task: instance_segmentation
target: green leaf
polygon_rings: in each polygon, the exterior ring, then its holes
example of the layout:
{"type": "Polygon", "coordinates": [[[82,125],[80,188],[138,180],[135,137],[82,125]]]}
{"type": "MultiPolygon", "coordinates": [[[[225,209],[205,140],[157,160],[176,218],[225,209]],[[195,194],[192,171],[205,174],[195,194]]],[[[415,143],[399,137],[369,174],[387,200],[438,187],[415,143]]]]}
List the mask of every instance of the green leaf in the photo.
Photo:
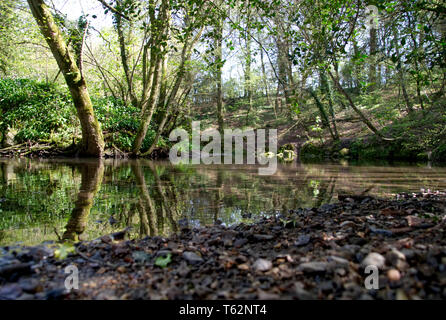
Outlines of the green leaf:
{"type": "Polygon", "coordinates": [[[155,265],[160,267],[163,268],[167,267],[167,266],[171,261],[171,255],[169,252],[166,257],[160,257],[156,258],[155,263],[155,265]]]}
{"type": "Polygon", "coordinates": [[[62,260],[67,258],[68,254],[73,253],[75,252],[75,248],[73,244],[71,243],[64,243],[60,245],[59,248],[54,251],[54,255],[56,259],[62,260]]]}

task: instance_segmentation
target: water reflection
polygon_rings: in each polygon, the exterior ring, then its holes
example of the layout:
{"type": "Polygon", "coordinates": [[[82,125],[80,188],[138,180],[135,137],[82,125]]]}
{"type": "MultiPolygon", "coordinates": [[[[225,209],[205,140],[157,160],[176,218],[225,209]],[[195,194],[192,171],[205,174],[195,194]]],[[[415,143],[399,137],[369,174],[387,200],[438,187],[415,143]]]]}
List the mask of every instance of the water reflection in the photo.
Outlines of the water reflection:
{"type": "Polygon", "coordinates": [[[146,160],[124,161],[109,160],[55,161],[22,159],[18,160],[0,160],[0,246],[21,241],[28,244],[57,239],[86,240],[131,227],[131,237],[166,235],[179,229],[179,224],[187,222],[192,225],[212,224],[218,220],[227,224],[243,221],[248,222],[259,215],[283,212],[300,207],[314,207],[334,201],[339,193],[367,193],[383,196],[402,191],[417,191],[421,188],[427,188],[444,190],[446,186],[446,168],[419,166],[350,166],[346,164],[302,164],[296,163],[279,165],[276,174],[272,176],[259,176],[256,166],[221,165],[217,166],[174,166],[167,162],[153,162],[146,160]]]}
{"type": "Polygon", "coordinates": [[[87,225],[90,212],[96,194],[100,188],[103,179],[104,169],[103,161],[99,160],[98,161],[85,163],[81,168],[81,186],[75,203],[75,207],[72,212],[61,240],[69,240],[78,241],[80,236],[85,230],[87,225]]]}

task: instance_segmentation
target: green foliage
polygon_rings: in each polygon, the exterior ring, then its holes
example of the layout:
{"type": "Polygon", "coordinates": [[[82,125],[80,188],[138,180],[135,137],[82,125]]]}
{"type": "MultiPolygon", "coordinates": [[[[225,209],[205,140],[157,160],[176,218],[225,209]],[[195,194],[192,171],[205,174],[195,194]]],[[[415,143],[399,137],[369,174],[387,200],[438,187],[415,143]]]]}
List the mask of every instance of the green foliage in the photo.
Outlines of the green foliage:
{"type": "Polygon", "coordinates": [[[73,244],[68,242],[67,242],[60,244],[56,250],[55,248],[54,254],[55,258],[59,260],[63,260],[67,258],[68,255],[75,252],[75,248],[73,244]]]}
{"type": "Polygon", "coordinates": [[[156,258],[155,263],[155,265],[160,267],[163,268],[167,267],[168,264],[172,261],[171,258],[171,253],[169,253],[164,257],[160,256],[156,258]]]}
{"type": "MultiPolygon", "coordinates": [[[[5,133],[9,128],[14,128],[17,132],[15,139],[17,143],[30,142],[52,142],[58,145],[72,144],[73,138],[80,139],[80,127],[70,95],[65,89],[54,84],[44,83],[28,79],[0,79],[0,130],[5,133]]],[[[108,147],[115,146],[124,151],[130,151],[139,123],[139,109],[125,104],[121,101],[110,97],[104,98],[92,98],[95,113],[103,129],[108,147]]],[[[150,126],[141,149],[148,150],[157,132],[150,126]]],[[[167,146],[167,142],[162,136],[157,145],[163,147],[167,146]]]]}
{"type": "Polygon", "coordinates": [[[77,121],[71,99],[67,92],[61,91],[56,85],[43,83],[27,79],[0,79],[0,111],[2,115],[0,119],[0,129],[4,132],[9,128],[15,128],[18,132],[16,138],[17,142],[34,141],[38,141],[44,139],[49,139],[52,134],[60,133],[77,121]]]}
{"type": "Polygon", "coordinates": [[[105,132],[119,132],[126,131],[134,134],[138,128],[138,119],[140,110],[132,106],[126,105],[121,101],[110,97],[105,98],[93,98],[92,101],[98,121],[100,121],[105,132]]]}

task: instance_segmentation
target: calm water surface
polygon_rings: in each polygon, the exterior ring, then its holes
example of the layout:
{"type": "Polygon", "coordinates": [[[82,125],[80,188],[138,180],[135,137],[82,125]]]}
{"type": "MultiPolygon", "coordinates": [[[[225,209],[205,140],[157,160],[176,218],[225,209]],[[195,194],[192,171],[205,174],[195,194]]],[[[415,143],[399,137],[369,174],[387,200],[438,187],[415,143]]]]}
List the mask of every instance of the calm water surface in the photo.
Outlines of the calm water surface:
{"type": "Polygon", "coordinates": [[[167,162],[155,162],[143,160],[125,161],[107,160],[103,161],[89,160],[36,160],[24,159],[18,160],[0,159],[0,246],[17,243],[34,244],[61,238],[88,240],[131,226],[131,237],[136,238],[152,235],[167,235],[178,230],[179,225],[187,221],[192,225],[207,225],[219,220],[228,225],[239,222],[249,222],[261,215],[268,215],[302,207],[312,207],[336,201],[338,193],[360,193],[368,190],[369,194],[390,197],[399,191],[418,191],[422,188],[437,190],[446,190],[446,167],[432,167],[425,164],[407,166],[327,164],[279,164],[276,174],[272,176],[259,176],[257,166],[230,166],[226,165],[212,166],[174,166],[167,162]]]}

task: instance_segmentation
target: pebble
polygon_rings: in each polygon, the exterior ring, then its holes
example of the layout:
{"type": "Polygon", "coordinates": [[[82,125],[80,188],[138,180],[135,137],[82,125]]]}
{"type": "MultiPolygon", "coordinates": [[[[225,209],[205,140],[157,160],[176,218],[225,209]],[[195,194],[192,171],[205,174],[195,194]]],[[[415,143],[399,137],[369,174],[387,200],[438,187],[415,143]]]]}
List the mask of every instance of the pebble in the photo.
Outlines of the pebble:
{"type": "Polygon", "coordinates": [[[38,280],[36,279],[30,278],[32,279],[24,279],[18,282],[19,285],[24,292],[30,293],[34,293],[42,291],[43,289],[38,280]]]}
{"type": "Polygon", "coordinates": [[[411,249],[402,249],[401,251],[404,255],[406,260],[410,260],[410,259],[414,258],[415,254],[415,251],[411,249]]]}
{"type": "Polygon", "coordinates": [[[296,282],[295,285],[295,291],[296,297],[300,300],[312,300],[316,298],[312,293],[304,289],[304,284],[301,282],[296,282]]]}
{"type": "Polygon", "coordinates": [[[364,268],[370,265],[373,265],[381,269],[384,267],[385,263],[385,258],[381,254],[374,252],[370,252],[362,262],[361,265],[364,268]]]}
{"type": "Polygon", "coordinates": [[[328,264],[327,262],[307,262],[299,265],[299,269],[305,272],[311,273],[312,272],[325,272],[327,268],[328,264]]]}
{"type": "Polygon", "coordinates": [[[271,240],[275,237],[272,235],[259,234],[255,234],[253,235],[254,239],[255,239],[259,241],[271,240]]]}
{"type": "Polygon", "coordinates": [[[258,259],[254,262],[253,267],[254,271],[258,271],[262,272],[270,270],[272,267],[272,262],[268,260],[264,259],[258,259]]]}
{"type": "Polygon", "coordinates": [[[248,271],[250,268],[248,264],[246,263],[242,263],[244,264],[239,264],[237,267],[239,270],[248,271]]]}
{"type": "Polygon", "coordinates": [[[348,265],[349,267],[349,261],[346,259],[336,256],[330,256],[329,255],[328,260],[332,260],[332,261],[336,262],[336,264],[347,267],[348,265]]]}
{"type": "Polygon", "coordinates": [[[128,270],[123,266],[119,266],[116,270],[120,273],[124,273],[128,270]]]}
{"type": "Polygon", "coordinates": [[[10,300],[17,299],[22,293],[22,288],[16,284],[12,283],[13,284],[8,284],[2,287],[0,287],[0,300],[10,300]]]}
{"type": "Polygon", "coordinates": [[[35,298],[35,296],[31,294],[26,293],[22,294],[19,298],[16,299],[19,300],[34,300],[35,298]]]}
{"type": "Polygon", "coordinates": [[[202,257],[193,252],[187,251],[183,253],[183,257],[188,263],[193,264],[198,264],[203,262],[204,261],[202,257]]]}
{"type": "Polygon", "coordinates": [[[303,246],[309,243],[311,238],[310,236],[306,235],[300,235],[295,243],[296,246],[303,246]]]}
{"type": "Polygon", "coordinates": [[[234,245],[234,246],[238,248],[243,246],[244,245],[248,242],[247,239],[243,238],[235,240],[234,245]]]}
{"type": "Polygon", "coordinates": [[[401,252],[395,249],[393,249],[387,253],[386,256],[386,260],[388,263],[388,264],[401,270],[406,268],[407,267],[405,255],[401,252]]]}
{"type": "Polygon", "coordinates": [[[347,220],[347,221],[342,222],[340,225],[341,229],[343,227],[353,227],[357,225],[352,221],[347,220]]]}
{"type": "Polygon", "coordinates": [[[387,276],[390,282],[396,282],[400,280],[401,279],[401,275],[399,271],[395,269],[391,269],[387,272],[387,276]]]}

